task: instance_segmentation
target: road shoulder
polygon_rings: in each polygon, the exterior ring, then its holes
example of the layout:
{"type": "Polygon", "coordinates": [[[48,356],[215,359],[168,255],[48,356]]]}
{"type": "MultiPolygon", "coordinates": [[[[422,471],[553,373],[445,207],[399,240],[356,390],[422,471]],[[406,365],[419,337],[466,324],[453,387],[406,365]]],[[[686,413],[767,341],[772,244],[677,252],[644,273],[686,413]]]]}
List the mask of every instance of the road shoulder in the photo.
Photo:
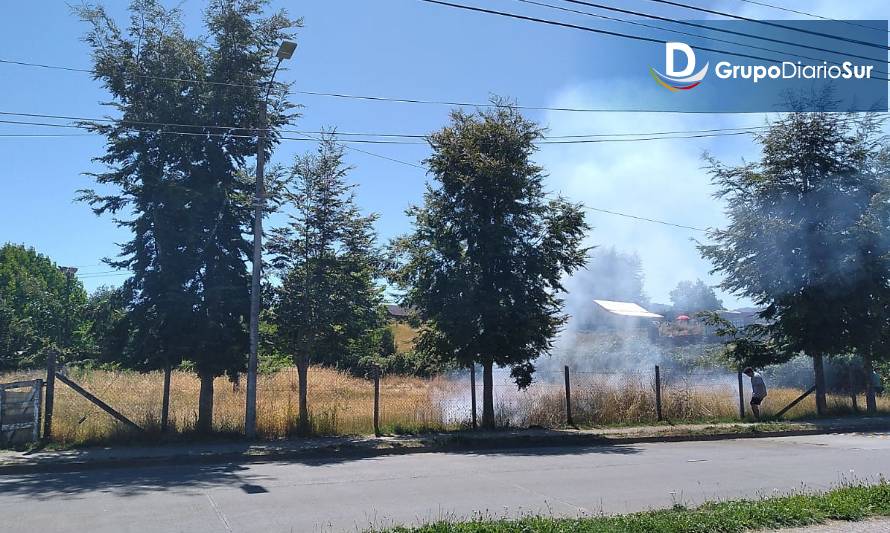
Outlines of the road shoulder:
{"type": "Polygon", "coordinates": [[[856,417],[773,423],[747,423],[693,424],[584,429],[520,429],[395,436],[319,437],[257,442],[235,441],[215,442],[211,441],[185,442],[152,446],[109,446],[66,450],[0,451],[0,475],[25,473],[78,471],[87,469],[159,465],[232,462],[241,463],[281,460],[292,458],[308,459],[338,456],[375,456],[411,453],[482,449],[569,446],[613,446],[638,443],[700,441],[890,430],[890,417],[856,417]]]}

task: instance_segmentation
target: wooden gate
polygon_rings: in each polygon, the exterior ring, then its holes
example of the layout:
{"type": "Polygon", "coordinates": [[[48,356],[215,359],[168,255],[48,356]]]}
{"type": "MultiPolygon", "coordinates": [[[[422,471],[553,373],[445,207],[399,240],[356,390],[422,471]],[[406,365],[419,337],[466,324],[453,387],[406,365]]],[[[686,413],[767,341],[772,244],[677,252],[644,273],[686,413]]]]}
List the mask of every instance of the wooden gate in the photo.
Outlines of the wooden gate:
{"type": "Polygon", "coordinates": [[[40,415],[43,380],[34,380],[0,384],[0,446],[5,446],[38,441],[40,437],[40,415]]]}

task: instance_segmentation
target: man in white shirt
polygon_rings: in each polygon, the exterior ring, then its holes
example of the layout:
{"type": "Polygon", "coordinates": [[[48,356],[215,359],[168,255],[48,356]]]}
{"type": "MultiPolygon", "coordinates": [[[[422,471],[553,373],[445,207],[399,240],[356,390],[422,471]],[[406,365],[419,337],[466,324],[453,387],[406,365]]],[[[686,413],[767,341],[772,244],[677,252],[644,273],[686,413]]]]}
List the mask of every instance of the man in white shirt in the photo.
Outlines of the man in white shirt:
{"type": "Polygon", "coordinates": [[[750,403],[752,411],[756,419],[760,420],[760,406],[763,400],[767,395],[767,389],[763,377],[759,372],[755,372],[752,367],[747,367],[742,372],[750,378],[752,387],[752,395],[750,403]]]}

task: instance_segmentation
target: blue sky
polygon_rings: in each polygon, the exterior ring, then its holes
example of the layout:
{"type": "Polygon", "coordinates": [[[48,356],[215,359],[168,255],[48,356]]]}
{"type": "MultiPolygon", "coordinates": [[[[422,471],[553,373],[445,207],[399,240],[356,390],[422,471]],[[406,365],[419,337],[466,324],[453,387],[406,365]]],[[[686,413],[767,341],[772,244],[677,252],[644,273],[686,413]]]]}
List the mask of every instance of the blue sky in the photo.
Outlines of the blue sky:
{"type": "MultiPolygon", "coordinates": [[[[530,106],[643,108],[667,93],[654,84],[639,57],[663,58],[662,46],[459,11],[411,0],[308,0],[272,3],[304,18],[297,52],[281,76],[303,90],[483,102],[492,94],[508,96],[530,106]]],[[[536,157],[549,170],[548,188],[588,205],[700,227],[718,226],[723,222],[722,205],[711,197],[712,190],[700,159],[705,150],[730,163],[757,156],[756,148],[748,137],[740,136],[635,143],[547,146],[536,157]]],[[[74,200],[77,189],[91,186],[91,179],[82,173],[97,169],[90,159],[102,154],[102,138],[84,136],[53,138],[0,138],[0,241],[30,244],[61,264],[78,265],[87,288],[120,283],[124,276],[108,274],[100,258],[114,255],[127,234],[74,200]]],[[[639,253],[644,263],[647,291],[654,301],[663,301],[679,280],[701,278],[716,284],[694,247],[695,232],[591,212],[591,243],[639,253]]],[[[61,0],[5,3],[0,20],[0,58],[90,68],[89,48],[79,40],[85,28],[61,0]]],[[[107,94],[85,74],[0,65],[0,111],[97,117],[108,113],[100,104],[107,94]]],[[[296,127],[307,130],[335,127],[341,131],[428,133],[446,123],[449,107],[358,101],[299,95],[294,100],[306,106],[296,127]]],[[[348,150],[361,208],[381,214],[378,231],[384,240],[409,229],[405,208],[420,201],[425,179],[422,170],[348,150]]],[[[588,114],[538,111],[527,114],[550,128],[553,135],[698,129],[763,125],[764,115],[588,114]]],[[[773,0],[782,5],[835,17],[886,20],[890,9],[883,1],[836,2],[773,0]]],[[[469,0],[465,3],[640,34],[640,29],[525,5],[509,0],[469,0]]],[[[688,2],[761,18],[783,18],[789,14],[736,0],[688,2]]],[[[417,164],[428,153],[425,146],[401,145],[357,147],[417,164]]],[[[641,0],[620,2],[621,7],[693,19],[697,14],[641,0]]],[[[277,149],[272,162],[285,163],[313,146],[305,142],[286,142],[277,149]]],[[[199,33],[201,0],[183,1],[189,31],[199,33]]],[[[0,134],[59,133],[58,129],[0,124],[0,134]]],[[[123,19],[126,2],[108,1],[109,10],[123,19]]],[[[722,295],[728,305],[745,304],[730,295],[722,295]]]]}

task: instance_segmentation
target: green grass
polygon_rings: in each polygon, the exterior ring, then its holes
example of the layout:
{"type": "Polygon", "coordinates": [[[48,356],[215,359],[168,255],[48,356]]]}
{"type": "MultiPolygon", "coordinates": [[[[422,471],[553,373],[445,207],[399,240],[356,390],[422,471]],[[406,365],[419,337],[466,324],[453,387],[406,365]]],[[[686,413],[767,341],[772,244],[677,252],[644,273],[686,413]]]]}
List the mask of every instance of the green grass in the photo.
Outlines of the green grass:
{"type": "Polygon", "coordinates": [[[763,529],[807,526],[831,520],[855,521],[878,516],[890,516],[890,484],[883,479],[877,484],[844,486],[824,493],[808,494],[801,493],[763,499],[714,502],[690,509],[678,505],[671,509],[644,512],[626,515],[585,517],[574,519],[531,516],[515,520],[476,519],[465,522],[439,522],[416,528],[396,528],[383,530],[392,533],[633,533],[677,533],[681,532],[704,533],[729,533],[763,529]]]}

